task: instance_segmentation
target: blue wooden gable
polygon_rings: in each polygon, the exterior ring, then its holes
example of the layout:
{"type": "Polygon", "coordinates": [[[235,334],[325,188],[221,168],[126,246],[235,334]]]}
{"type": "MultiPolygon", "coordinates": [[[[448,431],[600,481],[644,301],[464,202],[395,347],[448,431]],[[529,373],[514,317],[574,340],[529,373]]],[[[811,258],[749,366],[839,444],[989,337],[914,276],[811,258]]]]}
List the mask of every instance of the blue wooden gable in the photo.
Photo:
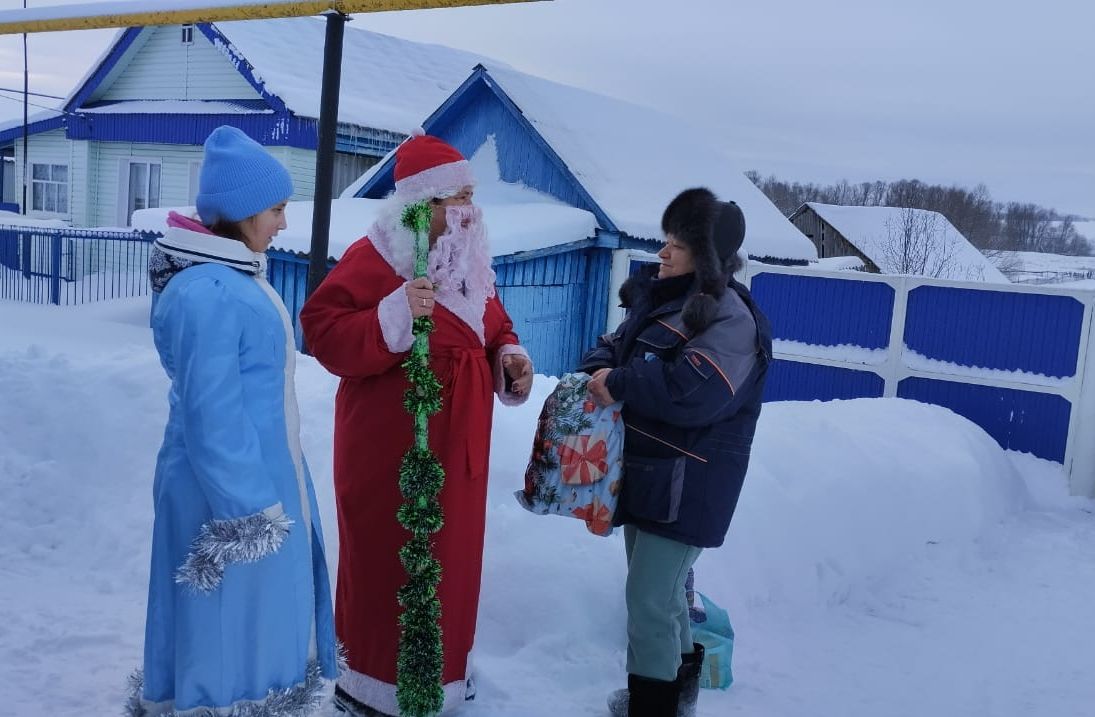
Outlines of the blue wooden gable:
{"type": "Polygon", "coordinates": [[[143,33],[154,28],[134,27],[124,31],[100,63],[85,81],[72,95],[62,110],[70,118],[66,125],[66,137],[76,140],[126,141],[172,144],[201,145],[212,130],[223,124],[234,125],[264,145],[281,145],[312,149],[317,146],[317,128],[315,119],[296,117],[280,97],[270,92],[258,80],[253,66],[241,55],[233,55],[232,43],[211,23],[199,23],[194,26],[209,43],[222,45],[230,55],[231,64],[262,98],[254,101],[239,101],[235,103],[246,109],[269,109],[273,114],[171,115],[171,122],[150,122],[145,114],[99,114],[92,116],[79,114],[95,93],[112,75],[143,33]]]}
{"type": "MultiPolygon", "coordinates": [[[[318,122],[316,118],[297,115],[280,96],[269,91],[250,62],[236,50],[230,40],[213,23],[197,23],[198,37],[223,48],[236,72],[255,90],[259,98],[251,100],[236,100],[228,102],[245,110],[270,110],[263,114],[164,114],[170,121],[149,121],[148,115],[136,113],[99,114],[89,115],[80,114],[100,87],[111,78],[128,52],[132,50],[143,32],[154,28],[130,28],[124,31],[95,69],[72,95],[63,108],[67,138],[77,140],[123,141],[170,144],[201,145],[216,126],[228,124],[238,128],[265,146],[286,146],[315,151],[318,146],[318,122]]],[[[381,156],[396,146],[400,138],[385,130],[341,124],[336,144],[339,151],[381,156]]]]}
{"type": "MultiPolygon", "coordinates": [[[[596,218],[600,229],[617,234],[618,229],[607,214],[597,203],[554,150],[526,118],[520,109],[490,75],[485,67],[478,65],[466,81],[436,110],[423,123],[424,132],[445,140],[467,157],[471,156],[493,135],[496,145],[501,180],[513,183],[518,182],[556,198],[571,206],[591,212],[596,218]]],[[[394,155],[386,159],[357,193],[358,197],[381,198],[393,189],[394,155]]]]}

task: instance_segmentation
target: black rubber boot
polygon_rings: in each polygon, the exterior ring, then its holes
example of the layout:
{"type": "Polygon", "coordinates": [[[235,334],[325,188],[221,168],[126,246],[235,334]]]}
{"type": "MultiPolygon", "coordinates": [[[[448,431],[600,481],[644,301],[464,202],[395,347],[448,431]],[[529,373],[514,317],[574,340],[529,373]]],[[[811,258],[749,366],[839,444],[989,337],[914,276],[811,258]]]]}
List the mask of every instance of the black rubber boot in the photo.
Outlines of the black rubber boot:
{"type": "Polygon", "coordinates": [[[677,680],[669,681],[659,680],[628,674],[628,708],[627,717],[676,717],[680,690],[677,680]]]}
{"type": "Polygon", "coordinates": [[[392,717],[370,706],[360,702],[336,685],[333,701],[333,705],[338,712],[345,713],[354,717],[392,717]]]}
{"type": "MultiPolygon", "coordinates": [[[[682,663],[679,669],[676,684],[679,690],[678,704],[675,717],[695,717],[699,690],[699,682],[704,656],[704,645],[694,642],[694,652],[682,654],[682,663]]],[[[609,711],[612,717],[630,717],[630,686],[633,679],[641,679],[664,684],[675,684],[629,675],[629,688],[616,690],[608,698],[609,711]]]]}
{"type": "Polygon", "coordinates": [[[682,655],[682,664],[678,671],[678,676],[677,680],[680,690],[677,713],[677,717],[695,717],[700,687],[699,683],[704,659],[704,646],[699,643],[694,643],[694,652],[682,655]]]}

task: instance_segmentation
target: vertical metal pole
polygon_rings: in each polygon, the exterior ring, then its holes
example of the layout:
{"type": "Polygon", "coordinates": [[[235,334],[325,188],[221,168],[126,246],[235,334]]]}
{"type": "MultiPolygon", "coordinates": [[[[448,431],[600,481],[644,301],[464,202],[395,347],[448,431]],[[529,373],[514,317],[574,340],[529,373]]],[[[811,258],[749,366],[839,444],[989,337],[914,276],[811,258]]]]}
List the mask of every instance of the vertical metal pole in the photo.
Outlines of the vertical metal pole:
{"type": "Polygon", "coordinates": [[[327,20],[322,79],[312,230],[307,288],[308,297],[314,291],[325,276],[327,271],[331,206],[333,191],[334,158],[337,130],[340,80],[344,33],[347,16],[338,12],[331,12],[326,15],[327,20]]]}
{"type": "MultiPolygon", "coordinates": [[[[28,133],[28,122],[29,112],[28,105],[29,87],[28,48],[27,34],[23,33],[24,80],[23,115],[22,142],[23,155],[22,160],[22,190],[21,213],[27,216],[27,188],[29,179],[28,170],[28,146],[29,142],[28,133]]],[[[27,9],[27,0],[23,0],[23,8],[27,9]]]]}

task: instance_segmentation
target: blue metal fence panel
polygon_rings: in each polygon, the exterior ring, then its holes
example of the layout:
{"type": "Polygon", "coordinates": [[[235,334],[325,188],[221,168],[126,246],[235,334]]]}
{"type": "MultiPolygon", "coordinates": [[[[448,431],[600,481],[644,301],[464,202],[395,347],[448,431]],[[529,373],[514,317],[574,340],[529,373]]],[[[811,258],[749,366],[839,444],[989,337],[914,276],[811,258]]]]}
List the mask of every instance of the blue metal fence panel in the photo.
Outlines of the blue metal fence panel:
{"type": "Polygon", "coordinates": [[[1059,395],[914,377],[900,381],[897,392],[899,396],[949,408],[980,426],[1004,448],[1031,453],[1041,458],[1058,462],[1064,462],[1069,427],[1071,406],[1069,401],[1059,395]]]}
{"type": "Polygon", "coordinates": [[[953,287],[921,286],[909,291],[904,343],[911,349],[932,359],[998,370],[1018,370],[1055,377],[1075,376],[1084,312],[1083,303],[1069,296],[980,290],[953,287]]]}
{"type": "Polygon", "coordinates": [[[0,226],[0,298],[35,303],[65,305],[81,304],[101,300],[146,295],[150,290],[147,273],[148,258],[154,234],[56,228],[0,226]]]}
{"type": "Polygon", "coordinates": [[[858,370],[790,360],[776,359],[771,364],[766,381],[763,400],[767,402],[793,400],[832,400],[882,396],[884,391],[884,381],[877,373],[867,370],[858,370]]]}
{"type": "MultiPolygon", "coordinates": [[[[298,350],[303,348],[303,338],[299,321],[299,313],[306,297],[307,279],[309,264],[308,258],[288,252],[276,250],[267,250],[267,279],[286,305],[292,323],[296,345],[298,350]]],[[[333,267],[335,262],[330,262],[328,268],[333,267]]]]}
{"type": "Polygon", "coordinates": [[[845,344],[871,349],[888,347],[895,293],[894,288],[883,282],[769,273],[759,273],[751,279],[751,292],[772,323],[774,338],[811,344],[833,346],[845,344]]]}

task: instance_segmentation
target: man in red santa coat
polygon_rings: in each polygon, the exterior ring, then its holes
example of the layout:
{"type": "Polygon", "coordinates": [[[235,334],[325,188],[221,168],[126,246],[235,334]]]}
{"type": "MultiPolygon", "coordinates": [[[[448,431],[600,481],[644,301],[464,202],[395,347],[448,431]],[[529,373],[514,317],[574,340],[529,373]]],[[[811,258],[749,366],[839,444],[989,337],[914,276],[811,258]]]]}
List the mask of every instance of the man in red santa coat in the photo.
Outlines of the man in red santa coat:
{"type": "Polygon", "coordinates": [[[346,648],[350,669],[339,678],[338,693],[344,706],[367,715],[397,715],[396,672],[399,635],[397,592],[408,580],[397,553],[411,535],[396,520],[402,498],[398,485],[399,464],[413,440],[413,419],[402,406],[408,383],[401,365],[412,347],[412,319],[431,315],[436,327],[429,337],[431,367],[442,384],[443,409],[429,419],[429,445],[444,467],[446,483],[440,494],[445,526],[435,535],[434,552],[442,567],[440,586],[445,711],[470,699],[468,657],[474,641],[481,577],[493,393],[507,406],[526,401],[534,369],[496,292],[481,210],[472,203],[474,182],[469,164],[457,150],[434,136],[415,135],[396,149],[395,190],[366,237],[354,243],[302,308],[300,318],[308,348],[325,368],[341,378],[335,404],[334,475],[340,542],[335,608],[337,635],[346,648]],[[428,278],[413,279],[414,235],[400,223],[404,207],[427,199],[432,210],[428,278]]]}

